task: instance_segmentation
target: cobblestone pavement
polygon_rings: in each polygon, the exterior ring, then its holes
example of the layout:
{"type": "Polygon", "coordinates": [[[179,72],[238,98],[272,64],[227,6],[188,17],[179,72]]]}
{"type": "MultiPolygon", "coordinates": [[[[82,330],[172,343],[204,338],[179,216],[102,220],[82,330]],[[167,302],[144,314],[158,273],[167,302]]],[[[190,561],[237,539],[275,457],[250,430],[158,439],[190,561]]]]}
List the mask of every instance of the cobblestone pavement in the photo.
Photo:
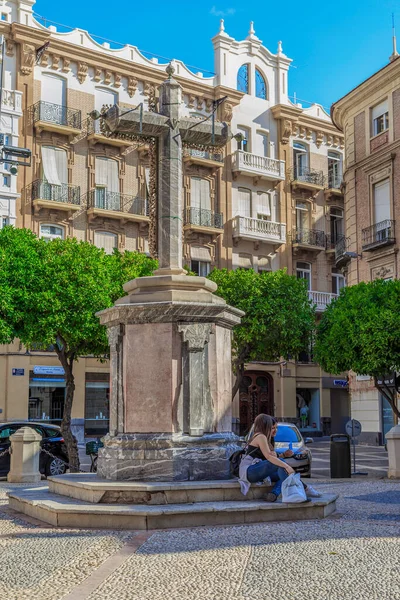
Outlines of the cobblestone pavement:
{"type": "MultiPolygon", "coordinates": [[[[369,446],[360,444],[355,446],[356,462],[356,470],[367,474],[367,478],[382,478],[386,477],[388,466],[388,456],[387,452],[383,446],[369,446]]],[[[330,441],[325,438],[321,440],[314,438],[314,443],[309,446],[312,452],[312,477],[325,479],[330,477],[330,441]]],[[[351,446],[351,468],[353,472],[353,446],[351,446]]]]}
{"type": "Polygon", "coordinates": [[[335,481],[316,482],[316,487],[322,491],[340,494],[337,513],[330,518],[322,521],[276,523],[244,526],[217,527],[148,532],[128,532],[56,529],[23,519],[7,508],[5,491],[15,486],[0,483],[0,600],[218,600],[400,600],[400,483],[381,480],[335,481]]]}

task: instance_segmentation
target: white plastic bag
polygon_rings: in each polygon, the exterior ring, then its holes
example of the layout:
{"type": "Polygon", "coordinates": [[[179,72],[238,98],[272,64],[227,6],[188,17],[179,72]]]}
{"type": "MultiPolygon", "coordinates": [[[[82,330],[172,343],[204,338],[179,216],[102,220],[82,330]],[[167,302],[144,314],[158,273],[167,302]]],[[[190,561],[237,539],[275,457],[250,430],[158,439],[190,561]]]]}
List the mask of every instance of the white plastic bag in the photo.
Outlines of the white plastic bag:
{"type": "Polygon", "coordinates": [[[306,502],[307,500],[306,494],[302,483],[300,479],[300,474],[290,474],[282,483],[282,502],[289,503],[299,503],[306,502]]]}

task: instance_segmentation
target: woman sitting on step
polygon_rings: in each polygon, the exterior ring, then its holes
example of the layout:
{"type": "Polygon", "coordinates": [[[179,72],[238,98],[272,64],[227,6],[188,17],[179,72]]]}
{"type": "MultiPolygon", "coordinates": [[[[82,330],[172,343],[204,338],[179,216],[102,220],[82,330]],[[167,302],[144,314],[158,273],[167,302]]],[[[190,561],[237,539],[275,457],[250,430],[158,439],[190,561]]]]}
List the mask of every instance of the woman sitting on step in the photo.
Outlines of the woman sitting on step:
{"type": "MultiPolygon", "coordinates": [[[[252,483],[261,482],[270,477],[271,481],[275,482],[273,489],[266,496],[266,500],[272,502],[276,501],[281,492],[282,482],[291,474],[295,473],[292,467],[279,458],[274,450],[272,441],[275,419],[265,414],[261,414],[256,417],[254,422],[252,434],[239,468],[239,480],[242,493],[246,495],[252,483]]],[[[310,486],[304,486],[308,497],[318,497],[321,495],[310,486]]]]}

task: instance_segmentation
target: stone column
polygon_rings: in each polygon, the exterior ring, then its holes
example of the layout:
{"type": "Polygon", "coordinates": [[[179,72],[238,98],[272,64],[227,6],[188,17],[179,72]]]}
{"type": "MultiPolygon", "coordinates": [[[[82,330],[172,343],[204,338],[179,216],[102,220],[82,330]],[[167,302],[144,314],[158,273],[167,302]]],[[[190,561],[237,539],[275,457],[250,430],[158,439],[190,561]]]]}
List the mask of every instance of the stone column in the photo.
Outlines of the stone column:
{"type": "Polygon", "coordinates": [[[386,435],[389,462],[388,475],[389,478],[400,478],[400,424],[398,424],[389,431],[386,435]]]}
{"type": "Polygon", "coordinates": [[[40,445],[42,438],[40,434],[31,427],[23,427],[10,437],[11,443],[11,467],[7,478],[8,482],[19,483],[38,483],[41,479],[41,475],[39,469],[40,445]]]}

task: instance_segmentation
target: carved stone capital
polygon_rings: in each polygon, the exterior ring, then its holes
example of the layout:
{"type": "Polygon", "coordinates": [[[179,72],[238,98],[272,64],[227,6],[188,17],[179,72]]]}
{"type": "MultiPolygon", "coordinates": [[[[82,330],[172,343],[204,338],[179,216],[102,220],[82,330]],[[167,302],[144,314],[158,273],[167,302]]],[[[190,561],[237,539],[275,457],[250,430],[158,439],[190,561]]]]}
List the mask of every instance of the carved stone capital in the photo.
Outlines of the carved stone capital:
{"type": "Polygon", "coordinates": [[[283,120],[282,129],[281,139],[282,143],[286,144],[288,143],[293,132],[293,126],[291,121],[287,119],[283,120]]]}
{"type": "Polygon", "coordinates": [[[211,99],[206,99],[206,110],[207,112],[211,112],[213,107],[213,100],[211,99]]]}
{"type": "Polygon", "coordinates": [[[205,346],[209,341],[209,339],[212,327],[212,324],[208,323],[191,323],[189,324],[178,324],[178,330],[182,335],[183,342],[188,343],[188,352],[198,352],[203,350],[205,346]]]}
{"type": "Polygon", "coordinates": [[[95,67],[94,72],[94,81],[99,82],[101,81],[102,69],[98,67],[95,67]]]}
{"type": "Polygon", "coordinates": [[[36,50],[34,44],[23,43],[21,50],[21,65],[20,70],[23,75],[31,75],[32,71],[35,62],[36,54],[36,50]]]}
{"type": "Polygon", "coordinates": [[[196,97],[193,95],[189,95],[188,98],[188,108],[194,108],[195,104],[196,97]]]}
{"type": "Polygon", "coordinates": [[[109,85],[111,82],[112,72],[108,70],[105,70],[104,77],[104,83],[105,85],[109,85]]]}
{"type": "Polygon", "coordinates": [[[130,76],[128,79],[128,93],[130,97],[133,97],[137,89],[138,83],[137,79],[133,78],[135,77],[130,76]]]}
{"type": "Polygon", "coordinates": [[[316,140],[316,144],[318,148],[321,146],[324,140],[324,135],[323,131],[317,131],[316,140]]]}
{"type": "Polygon", "coordinates": [[[231,103],[225,102],[224,101],[223,108],[223,121],[230,123],[232,119],[233,113],[233,107],[231,103]]]}
{"type": "Polygon", "coordinates": [[[47,67],[49,63],[50,55],[48,52],[43,52],[42,56],[41,54],[39,65],[43,67],[47,67]]]}
{"type": "Polygon", "coordinates": [[[85,81],[87,76],[88,70],[88,64],[84,62],[79,62],[78,65],[78,75],[77,73],[78,80],[81,84],[85,81]]]}
{"type": "Polygon", "coordinates": [[[116,73],[114,75],[114,87],[120,87],[121,85],[121,80],[122,76],[120,74],[116,73]]]}
{"type": "Polygon", "coordinates": [[[202,110],[203,108],[203,102],[204,102],[203,98],[199,97],[197,97],[197,108],[198,110],[202,110]]]}
{"type": "Polygon", "coordinates": [[[64,57],[63,62],[62,72],[67,73],[69,73],[71,69],[70,68],[70,60],[69,58],[65,58],[64,57]]]}
{"type": "Polygon", "coordinates": [[[14,42],[10,39],[6,39],[6,55],[11,57],[14,56],[14,42]]]}
{"type": "Polygon", "coordinates": [[[59,67],[60,57],[59,55],[53,54],[51,57],[52,62],[51,64],[51,68],[55,70],[58,70],[59,67]]]}

